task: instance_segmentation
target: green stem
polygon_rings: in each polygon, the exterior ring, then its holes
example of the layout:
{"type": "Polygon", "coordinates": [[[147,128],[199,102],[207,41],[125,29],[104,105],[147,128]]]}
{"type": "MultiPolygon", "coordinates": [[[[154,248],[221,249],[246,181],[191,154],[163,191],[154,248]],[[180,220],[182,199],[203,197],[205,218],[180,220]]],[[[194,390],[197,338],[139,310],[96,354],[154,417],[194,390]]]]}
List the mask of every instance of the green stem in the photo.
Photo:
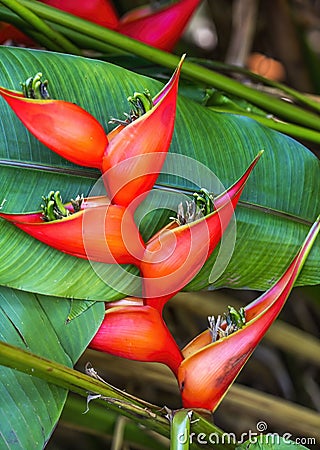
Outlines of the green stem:
{"type": "Polygon", "coordinates": [[[33,12],[16,0],[1,0],[1,3],[15,13],[36,30],[45,36],[46,36],[48,42],[52,41],[53,45],[61,50],[69,53],[73,53],[79,55],[81,54],[80,50],[72,43],[61,34],[53,29],[33,12]]]}
{"type": "MultiPolygon", "coordinates": [[[[111,411],[106,414],[105,407],[96,402],[91,402],[89,413],[83,414],[85,407],[83,399],[78,396],[70,394],[64,407],[60,420],[70,428],[78,430],[80,426],[82,431],[100,436],[112,438],[115,430],[117,421],[120,415],[111,411]]],[[[128,420],[125,425],[123,438],[125,443],[135,448],[161,450],[167,450],[168,446],[161,442],[164,438],[156,439],[160,436],[154,433],[146,432],[134,421],[128,420]]]]}
{"type": "Polygon", "coordinates": [[[223,112],[231,114],[236,114],[248,117],[270,128],[280,132],[294,137],[298,139],[305,140],[316,143],[320,144],[320,133],[317,131],[302,127],[301,126],[285,122],[279,121],[274,118],[268,118],[261,115],[256,114],[247,112],[244,110],[237,112],[226,108],[216,107],[210,107],[209,109],[219,112],[223,112]]]}
{"type": "Polygon", "coordinates": [[[29,37],[42,46],[48,49],[56,52],[60,52],[61,48],[49,39],[42,33],[30,27],[28,23],[20,17],[18,16],[8,9],[0,6],[1,16],[1,20],[14,26],[25,33],[29,37]]]}
{"type": "MultiPolygon", "coordinates": [[[[234,66],[215,61],[202,60],[197,58],[191,58],[192,61],[199,64],[214,70],[219,70],[228,73],[235,73],[243,75],[248,78],[262,85],[270,86],[271,87],[277,89],[277,90],[286,94],[293,99],[313,109],[317,112],[320,112],[320,102],[315,100],[311,97],[292,88],[283,84],[254,73],[244,68],[238,66],[234,66]]],[[[259,93],[259,87],[258,90],[259,93]]]]}
{"type": "MultiPolygon", "coordinates": [[[[87,398],[89,393],[93,394],[97,394],[102,397],[95,400],[101,404],[136,421],[166,437],[170,437],[170,425],[164,409],[148,403],[124,392],[108,384],[65,366],[4,342],[0,342],[0,364],[36,377],[71,391],[87,398]]],[[[201,432],[209,434],[214,432],[216,436],[222,436],[223,432],[198,414],[194,412],[193,417],[195,423],[192,429],[196,434],[201,432]]],[[[234,445],[217,444],[215,448],[218,450],[229,450],[234,449],[234,445]]],[[[204,447],[196,444],[194,448],[201,449],[204,447]]]]}
{"type": "Polygon", "coordinates": [[[185,409],[177,411],[171,419],[171,425],[170,450],[189,450],[190,446],[190,420],[192,413],[185,409]]]}
{"type": "Polygon", "coordinates": [[[79,47],[85,49],[93,49],[104,54],[115,54],[119,55],[120,54],[127,55],[127,51],[120,50],[113,46],[102,41],[92,37],[88,35],[83,34],[82,32],[71,29],[57,23],[52,23],[52,27],[53,27],[61,33],[68,37],[68,38],[74,42],[76,42],[79,47]]]}
{"type": "MultiPolygon", "coordinates": [[[[311,142],[320,143],[320,135],[317,131],[289,123],[282,122],[278,121],[273,118],[268,118],[241,110],[239,113],[233,110],[210,107],[219,112],[224,112],[243,115],[249,117],[270,128],[302,140],[307,140],[311,142]]],[[[59,31],[78,44],[82,48],[91,48],[106,53],[114,52],[115,48],[96,39],[85,35],[79,32],[69,29],[64,26],[52,23],[52,26],[59,31]]],[[[52,42],[45,37],[42,33],[39,33],[28,26],[26,22],[8,10],[1,10],[3,20],[11,23],[16,26],[42,45],[48,48],[51,46],[52,50],[59,51],[59,49],[53,46],[52,42]]],[[[265,80],[268,84],[276,86],[289,94],[293,97],[309,106],[314,106],[315,102],[309,99],[304,95],[292,89],[278,83],[269,82],[269,80],[265,80]]],[[[212,62],[213,67],[220,67],[220,64],[212,62]]],[[[223,64],[222,68],[227,68],[223,64]]],[[[230,70],[233,69],[228,66],[230,70]]],[[[247,74],[248,71],[243,72],[247,74]]],[[[318,106],[320,108],[320,103],[318,106]]]]}
{"type": "MultiPolygon", "coordinates": [[[[116,32],[84,20],[43,4],[27,0],[20,0],[20,3],[27,6],[41,17],[69,28],[108,44],[137,55],[150,61],[164,66],[173,69],[177,66],[180,58],[177,56],[160,50],[147,45],[116,32]]],[[[199,65],[186,61],[182,68],[182,73],[188,77],[234,95],[239,96],[264,109],[284,119],[318,130],[320,130],[320,122],[318,116],[294,105],[289,104],[263,93],[259,92],[236,81],[199,65]]]]}
{"type": "MultiPolygon", "coordinates": [[[[119,54],[128,54],[124,51],[120,51],[113,46],[104,43],[96,39],[90,37],[61,25],[47,21],[50,26],[65,36],[73,42],[77,43],[78,46],[83,49],[94,49],[97,51],[104,53],[115,53],[115,51],[119,54]]],[[[46,36],[30,27],[30,25],[25,21],[8,9],[0,6],[1,19],[3,22],[10,23],[30,37],[36,42],[50,50],[57,51],[61,51],[60,47],[55,46],[46,36]]]]}

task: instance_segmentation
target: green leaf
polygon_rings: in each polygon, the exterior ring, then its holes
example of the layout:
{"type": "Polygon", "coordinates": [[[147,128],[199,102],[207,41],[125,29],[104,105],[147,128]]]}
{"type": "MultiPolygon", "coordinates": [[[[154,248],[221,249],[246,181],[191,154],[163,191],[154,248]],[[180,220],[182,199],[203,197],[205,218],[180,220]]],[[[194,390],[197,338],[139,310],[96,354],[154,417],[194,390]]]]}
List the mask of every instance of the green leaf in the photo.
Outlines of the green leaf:
{"type": "MultiPolygon", "coordinates": [[[[97,303],[80,316],[67,325],[66,321],[70,307],[70,302],[64,299],[52,298],[1,287],[0,292],[0,340],[33,352],[41,356],[46,357],[70,367],[72,367],[88,344],[102,319],[104,310],[103,303],[97,303]]],[[[60,415],[67,396],[68,390],[10,368],[0,366],[0,395],[1,399],[0,416],[1,427],[0,440],[0,448],[13,450],[42,449],[50,436],[60,415]]]]}
{"type": "MultiPolygon", "coordinates": [[[[49,381],[55,385],[65,387],[87,399],[87,405],[90,411],[91,401],[97,401],[102,405],[109,409],[126,416],[140,423],[145,429],[149,429],[157,432],[169,438],[169,428],[168,412],[167,408],[161,408],[157,405],[153,405],[116,388],[101,379],[95,369],[91,367],[90,375],[69,368],[63,365],[38,356],[14,346],[0,342],[0,364],[10,367],[28,374],[34,374],[34,376],[49,381]]],[[[227,443],[221,442],[223,437],[223,432],[212,423],[210,414],[208,418],[202,414],[194,412],[192,416],[193,419],[192,424],[193,436],[202,433],[218,436],[218,441],[215,447],[218,450],[230,450],[234,447],[227,443]]],[[[202,444],[195,443],[194,448],[197,449],[203,448],[202,444]]]]}
{"type": "MultiPolygon", "coordinates": [[[[233,232],[226,236],[227,251],[215,265],[216,252],[186,289],[198,290],[208,286],[265,289],[283,272],[298,249],[320,210],[320,190],[319,161],[310,151],[292,139],[265,127],[246,117],[212,112],[188,99],[179,98],[175,130],[170,153],[163,173],[158,180],[158,187],[168,186],[179,192],[170,194],[164,189],[154,190],[137,213],[143,235],[147,238],[166,223],[174,208],[183,197],[179,191],[205,187],[217,193],[223,189],[214,181],[217,176],[226,188],[239,178],[260,149],[265,149],[264,154],[249,180],[236,213],[237,223],[236,243],[231,261],[223,272],[224,263],[228,261],[232,248],[233,232]]],[[[49,81],[49,89],[52,97],[75,102],[89,111],[110,131],[109,117],[123,117],[123,112],[128,110],[127,96],[147,87],[154,96],[161,87],[160,83],[104,62],[66,55],[24,49],[0,48],[2,70],[0,74],[0,85],[19,90],[19,83],[40,70],[49,81]]],[[[134,292],[132,286],[139,286],[136,268],[94,264],[58,252],[36,241],[2,220],[0,226],[0,243],[2,251],[0,266],[0,283],[12,287],[52,295],[91,300],[113,300],[134,292]]],[[[81,192],[88,195],[100,173],[67,163],[46,148],[30,135],[4,101],[0,101],[1,116],[0,127],[0,165],[1,169],[0,192],[7,201],[4,207],[6,212],[38,210],[42,195],[51,190],[60,190],[65,201],[81,192]]],[[[319,284],[320,241],[319,237],[296,284],[319,284]]]]}
{"type": "Polygon", "coordinates": [[[96,303],[95,301],[90,301],[82,300],[84,301],[75,300],[71,300],[71,305],[69,313],[67,319],[67,323],[71,322],[73,320],[96,303]]]}

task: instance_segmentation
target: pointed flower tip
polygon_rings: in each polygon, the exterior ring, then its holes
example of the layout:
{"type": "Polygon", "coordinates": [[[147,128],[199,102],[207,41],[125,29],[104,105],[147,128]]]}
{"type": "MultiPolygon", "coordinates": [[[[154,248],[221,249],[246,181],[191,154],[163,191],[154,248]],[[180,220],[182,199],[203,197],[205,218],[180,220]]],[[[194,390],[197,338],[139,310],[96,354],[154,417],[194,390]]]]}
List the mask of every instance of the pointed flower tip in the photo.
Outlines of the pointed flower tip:
{"type": "Polygon", "coordinates": [[[173,75],[173,77],[176,76],[180,76],[181,69],[184,62],[187,56],[187,55],[185,52],[181,57],[177,66],[173,75]]]}
{"type": "Polygon", "coordinates": [[[251,172],[258,162],[262,156],[264,152],[263,148],[262,150],[260,150],[248,168],[246,173],[249,175],[247,176],[249,176],[251,172]]]}
{"type": "Polygon", "coordinates": [[[314,235],[315,239],[320,230],[320,214],[319,214],[311,228],[309,232],[309,235],[314,235]]]}
{"type": "Polygon", "coordinates": [[[262,149],[261,149],[253,160],[252,163],[252,164],[256,164],[260,159],[263,154],[264,154],[264,150],[262,149]]]}
{"type": "Polygon", "coordinates": [[[308,235],[307,235],[298,255],[296,257],[297,263],[299,267],[298,271],[300,271],[311,250],[316,239],[320,231],[320,215],[319,215],[313,224],[309,231],[308,235]]]}
{"type": "Polygon", "coordinates": [[[180,38],[186,26],[195,10],[199,4],[201,0],[178,0],[166,6],[158,8],[144,7],[131,11],[120,19],[120,24],[118,31],[126,35],[167,52],[171,52],[174,47],[180,38]]]}
{"type": "Polygon", "coordinates": [[[276,318],[281,310],[289,295],[293,285],[315,241],[320,230],[320,215],[314,223],[301,247],[300,251],[282,276],[270,289],[245,308],[245,317],[241,311],[239,315],[237,311],[231,310],[233,321],[228,324],[228,318],[225,323],[233,328],[234,319],[236,319],[236,331],[230,335],[224,336],[226,329],[222,327],[221,322],[213,322],[214,327],[198,336],[183,350],[184,360],[179,369],[178,376],[184,407],[202,407],[213,411],[218,405],[254,349],[276,318]],[[212,341],[213,331],[215,335],[222,334],[222,339],[212,341]]]}
{"type": "Polygon", "coordinates": [[[181,57],[177,66],[173,74],[172,79],[176,79],[175,78],[180,76],[181,69],[184,62],[187,56],[187,55],[185,52],[181,57]]]}
{"type": "Polygon", "coordinates": [[[255,156],[254,161],[256,160],[258,161],[264,153],[265,150],[263,149],[261,149],[258,153],[256,157],[255,156]]]}
{"type": "Polygon", "coordinates": [[[62,205],[60,196],[52,191],[48,197],[43,197],[43,212],[19,214],[7,214],[0,212],[0,217],[14,224],[15,226],[46,245],[73,256],[93,261],[110,264],[133,264],[139,266],[145,247],[144,243],[131,213],[123,207],[110,204],[105,197],[94,197],[90,199],[79,199],[79,206],[77,200],[70,204],[62,205]]]}
{"type": "Polygon", "coordinates": [[[187,55],[185,52],[181,57],[178,65],[178,69],[180,69],[187,56],[187,55]]]}
{"type": "MultiPolygon", "coordinates": [[[[128,124],[113,136],[103,156],[101,168],[106,189],[113,203],[118,205],[127,206],[134,202],[136,208],[143,198],[152,188],[161,170],[170,146],[174,129],[180,69],[184,58],[182,58],[172,77],[159,93],[153,99],[153,106],[128,124]]],[[[140,104],[143,97],[137,93],[129,100],[140,104]]]]}
{"type": "Polygon", "coordinates": [[[196,202],[188,202],[185,209],[178,207],[177,219],[175,228],[170,229],[166,227],[147,242],[145,254],[140,266],[143,282],[143,294],[149,304],[161,309],[167,300],[186,285],[200,270],[218,244],[231,219],[247,180],[263,152],[260,152],[247,169],[240,179],[226,191],[213,201],[207,190],[202,190],[205,197],[197,194],[197,198],[205,203],[209,202],[208,211],[202,209],[200,218],[196,213],[196,202]]]}

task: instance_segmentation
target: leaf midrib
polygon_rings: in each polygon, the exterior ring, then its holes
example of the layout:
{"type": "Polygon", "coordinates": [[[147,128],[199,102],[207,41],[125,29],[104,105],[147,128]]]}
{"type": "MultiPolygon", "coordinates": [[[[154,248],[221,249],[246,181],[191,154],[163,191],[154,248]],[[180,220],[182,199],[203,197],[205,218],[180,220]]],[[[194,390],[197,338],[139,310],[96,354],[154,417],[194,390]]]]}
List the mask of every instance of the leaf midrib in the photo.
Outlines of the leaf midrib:
{"type": "MultiPolygon", "coordinates": [[[[97,170],[91,169],[81,169],[70,167],[62,167],[37,163],[24,162],[19,160],[10,160],[0,159],[0,167],[3,166],[15,168],[19,168],[52,173],[63,174],[71,176],[79,176],[93,180],[97,180],[101,175],[97,170]]],[[[237,204],[241,207],[257,211],[294,222],[308,226],[312,226],[312,222],[284,211],[278,210],[265,205],[265,206],[244,200],[240,200],[237,204]]],[[[156,183],[153,189],[163,190],[189,195],[195,191],[190,188],[185,187],[183,188],[171,185],[167,185],[164,183],[156,183]]]]}

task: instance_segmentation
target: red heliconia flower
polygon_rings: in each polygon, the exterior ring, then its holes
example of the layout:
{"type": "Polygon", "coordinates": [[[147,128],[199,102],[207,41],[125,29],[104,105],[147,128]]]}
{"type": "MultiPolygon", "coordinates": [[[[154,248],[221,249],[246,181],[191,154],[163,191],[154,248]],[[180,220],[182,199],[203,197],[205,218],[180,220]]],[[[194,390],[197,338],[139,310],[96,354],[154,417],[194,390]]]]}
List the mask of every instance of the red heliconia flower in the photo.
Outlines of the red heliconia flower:
{"type": "Polygon", "coordinates": [[[35,42],[18,29],[12,25],[6,23],[0,22],[0,44],[2,44],[8,41],[12,41],[15,43],[23,44],[27,46],[31,47],[35,45],[35,42]]]}
{"type": "MultiPolygon", "coordinates": [[[[41,2],[53,7],[87,20],[109,29],[116,29],[119,24],[119,18],[111,2],[107,0],[40,0],[41,2]]],[[[0,43],[4,43],[8,40],[12,40],[13,42],[33,47],[37,45],[35,41],[15,27],[10,24],[0,23],[0,43]]]]}
{"type": "MultiPolygon", "coordinates": [[[[43,212],[37,212],[14,214],[10,213],[0,212],[0,216],[8,221],[12,222],[23,223],[44,223],[44,217],[43,212]]],[[[86,209],[100,206],[109,205],[111,200],[106,196],[95,196],[93,197],[83,198],[80,205],[79,210],[83,210],[86,209]]],[[[72,215],[74,212],[74,207],[71,201],[63,205],[72,215]]]]}
{"type": "MultiPolygon", "coordinates": [[[[201,334],[183,349],[184,360],[178,369],[178,379],[184,407],[189,408],[204,408],[212,411],[216,408],[257,345],[278,315],[287,299],[302,267],[320,230],[320,215],[310,231],[300,251],[280,279],[266,292],[256,300],[244,308],[245,320],[243,327],[232,333],[212,342],[212,330],[208,330],[201,334]]],[[[226,329],[227,323],[222,323],[220,330],[226,329]]]]}
{"type": "MultiPolygon", "coordinates": [[[[72,162],[84,166],[98,168],[105,172],[104,179],[111,202],[125,207],[140,195],[140,202],[152,187],[161,169],[170,145],[174,127],[179,78],[183,57],[172,78],[156,96],[148,111],[126,126],[120,125],[109,134],[110,142],[101,125],[93,116],[75,104],[63,101],[47,99],[41,100],[26,98],[20,93],[0,87],[0,93],[31,133],[50,149],[72,162]]],[[[142,97],[145,94],[134,94],[142,97]]]]}
{"type": "Polygon", "coordinates": [[[124,128],[112,138],[105,152],[102,163],[103,180],[112,202],[121,205],[126,206],[139,197],[139,203],[152,188],[162,167],[171,143],[174,127],[179,77],[184,57],[182,57],[178,66],[172,77],[164,88],[157,95],[154,101],[154,107],[124,128]]]}
{"type": "MultiPolygon", "coordinates": [[[[128,12],[120,20],[111,2],[104,0],[41,0],[43,3],[87,20],[109,29],[114,29],[123,34],[160,49],[167,51],[171,51],[181,36],[189,20],[198,6],[201,0],[179,0],[168,6],[159,9],[155,9],[151,6],[146,6],[137,8],[128,12]]],[[[10,24],[1,24],[0,31],[0,44],[9,39],[22,44],[35,46],[35,42],[10,24]]]]}
{"type": "Polygon", "coordinates": [[[180,0],[161,9],[155,9],[151,6],[140,7],[129,12],[124,16],[120,20],[118,31],[123,34],[143,42],[147,44],[166,51],[172,51],[172,50],[181,36],[188,22],[198,6],[201,0],[180,0]]]}
{"type": "MultiPolygon", "coordinates": [[[[44,221],[42,213],[9,214],[1,212],[0,217],[10,222],[38,240],[54,248],[70,255],[103,263],[134,264],[139,266],[145,247],[144,243],[135,223],[130,209],[117,205],[111,205],[106,197],[95,197],[91,199],[85,199],[82,209],[58,220],[44,221]]],[[[65,209],[71,209],[69,203],[65,209]]]]}
{"type": "Polygon", "coordinates": [[[167,365],[176,375],[179,366],[183,358],[181,352],[163,320],[159,311],[149,306],[143,305],[141,299],[140,304],[134,305],[131,304],[127,305],[120,301],[118,306],[115,302],[112,306],[106,304],[107,307],[104,319],[98,331],[89,345],[90,348],[129,359],[148,362],[149,361],[162,363],[167,365]]]}
{"type": "Polygon", "coordinates": [[[117,13],[111,2],[107,0],[41,0],[41,2],[53,7],[100,25],[107,28],[113,29],[117,28],[119,21],[117,13]]]}
{"type": "Polygon", "coordinates": [[[76,164],[88,167],[101,168],[101,164],[102,158],[108,144],[108,139],[103,128],[97,120],[90,114],[80,107],[72,103],[59,100],[39,100],[26,98],[19,92],[13,91],[0,87],[0,94],[7,102],[30,132],[45,145],[61,156],[76,164]]]}
{"type": "Polygon", "coordinates": [[[147,243],[140,269],[143,280],[143,295],[145,303],[161,310],[164,304],[188,283],[198,272],[216,247],[229,223],[249,175],[258,161],[262,153],[261,151],[243,175],[235,184],[214,201],[218,208],[208,215],[204,216],[197,220],[180,226],[174,222],[159,232],[147,243]]]}

